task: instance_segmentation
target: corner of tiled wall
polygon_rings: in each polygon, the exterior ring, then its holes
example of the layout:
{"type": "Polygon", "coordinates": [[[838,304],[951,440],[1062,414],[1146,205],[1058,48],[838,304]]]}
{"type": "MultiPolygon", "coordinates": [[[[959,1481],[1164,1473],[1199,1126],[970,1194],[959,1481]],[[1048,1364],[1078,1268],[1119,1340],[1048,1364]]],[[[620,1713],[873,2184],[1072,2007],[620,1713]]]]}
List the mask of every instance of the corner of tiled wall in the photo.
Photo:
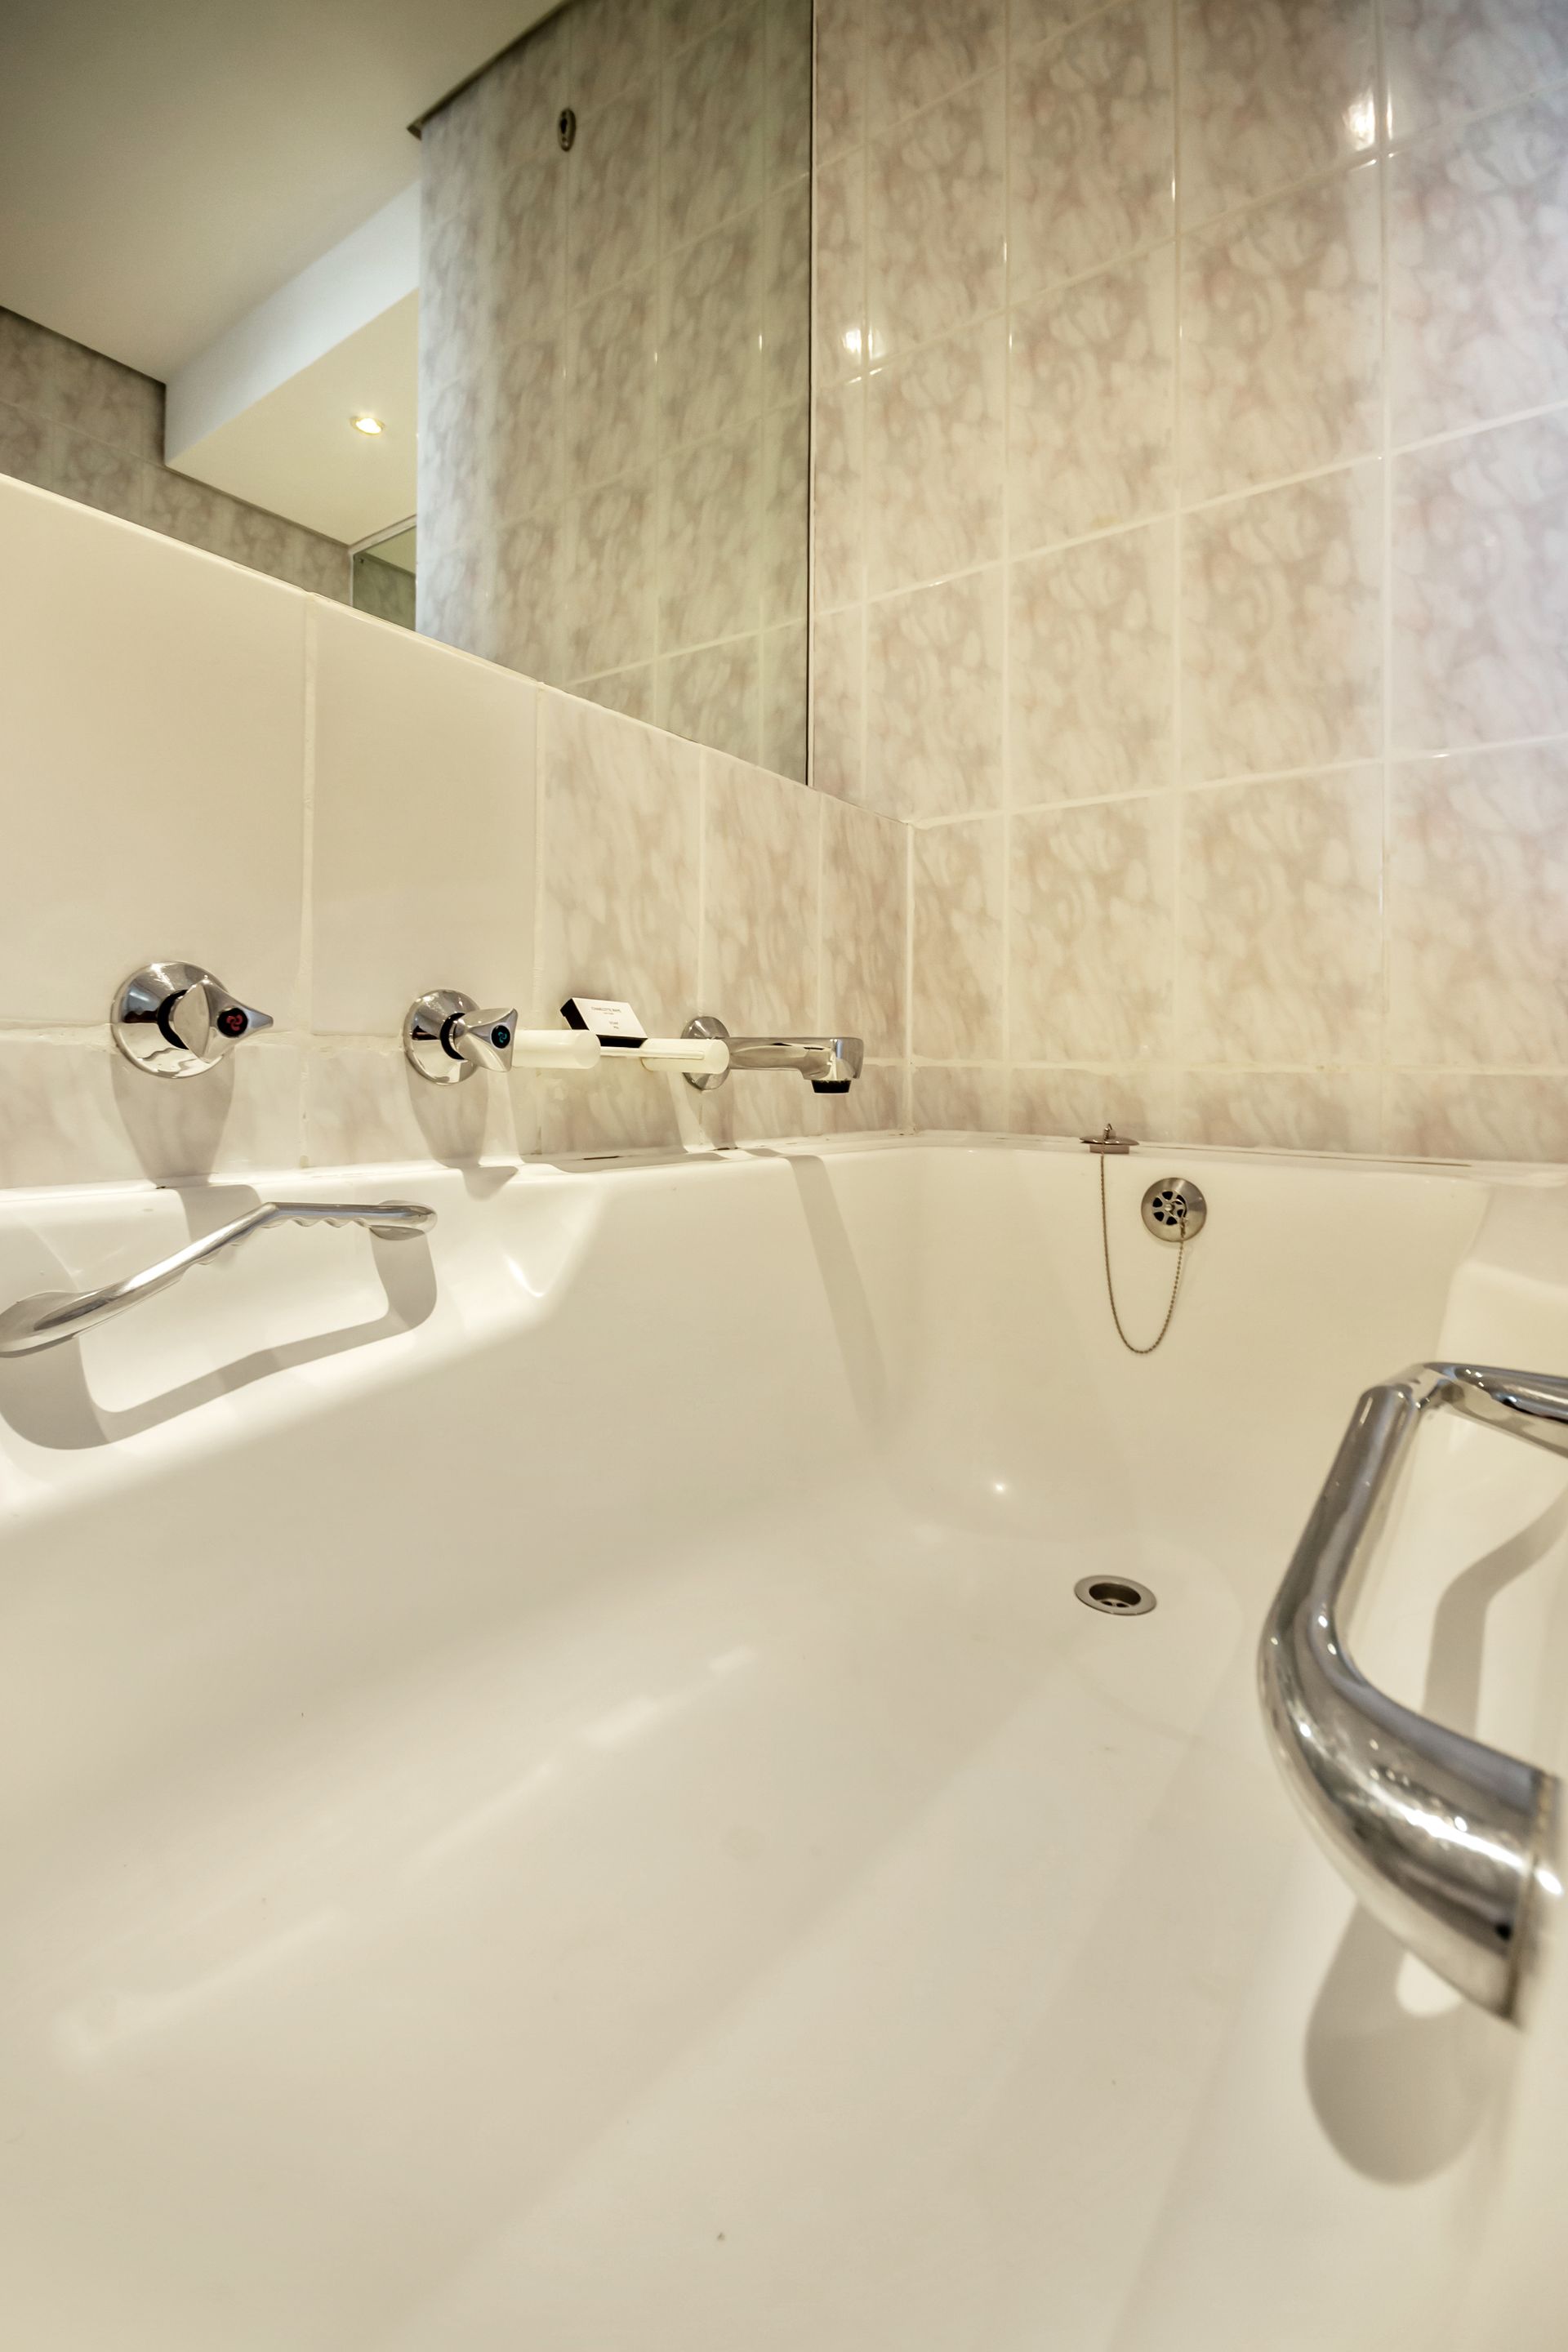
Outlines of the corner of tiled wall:
{"type": "Polygon", "coordinates": [[[914,824],[910,1024],[916,1124],[1075,1133],[1103,1120],[1191,1140],[1438,1156],[1568,1158],[1568,248],[1555,230],[1568,190],[1568,18],[1552,0],[1346,0],[1295,6],[1240,0],[819,0],[816,50],[813,775],[824,788],[914,824]]]}

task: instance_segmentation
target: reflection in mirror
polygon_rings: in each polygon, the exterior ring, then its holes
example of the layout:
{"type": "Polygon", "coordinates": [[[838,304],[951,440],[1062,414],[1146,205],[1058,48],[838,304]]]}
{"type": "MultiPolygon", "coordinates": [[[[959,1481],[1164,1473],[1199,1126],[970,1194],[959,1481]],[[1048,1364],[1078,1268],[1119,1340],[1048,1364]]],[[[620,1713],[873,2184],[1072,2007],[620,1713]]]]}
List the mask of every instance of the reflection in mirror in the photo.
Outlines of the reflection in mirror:
{"type": "Polygon", "coordinates": [[[352,601],[355,608],[409,629],[416,627],[416,527],[411,520],[353,549],[352,562],[352,601]]]}
{"type": "Polygon", "coordinates": [[[447,642],[786,774],[805,778],[805,709],[811,0],[753,0],[731,8],[678,0],[629,7],[572,0],[423,123],[418,627],[447,642]]]}

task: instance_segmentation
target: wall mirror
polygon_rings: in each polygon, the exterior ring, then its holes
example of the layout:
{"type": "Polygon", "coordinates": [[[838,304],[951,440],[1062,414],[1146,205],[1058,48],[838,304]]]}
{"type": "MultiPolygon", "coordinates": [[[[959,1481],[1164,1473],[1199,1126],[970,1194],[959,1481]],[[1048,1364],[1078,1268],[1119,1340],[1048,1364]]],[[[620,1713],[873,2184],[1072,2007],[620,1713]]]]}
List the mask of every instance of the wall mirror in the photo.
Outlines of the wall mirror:
{"type": "Polygon", "coordinates": [[[805,767],[812,0],[335,0],[331,11],[268,5],[211,34],[199,10],[128,11],[89,0],[78,10],[22,12],[0,23],[0,468],[796,778],[805,767]]]}

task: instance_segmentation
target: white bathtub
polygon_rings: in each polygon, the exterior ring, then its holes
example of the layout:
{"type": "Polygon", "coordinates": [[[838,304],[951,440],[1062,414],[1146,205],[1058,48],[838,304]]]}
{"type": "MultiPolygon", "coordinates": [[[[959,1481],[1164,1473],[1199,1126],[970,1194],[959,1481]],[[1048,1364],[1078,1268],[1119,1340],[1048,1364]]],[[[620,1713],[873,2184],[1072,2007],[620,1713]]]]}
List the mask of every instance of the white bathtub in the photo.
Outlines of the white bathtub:
{"type": "MultiPolygon", "coordinates": [[[[1298,1826],[1263,1743],[1252,1682],[1257,1629],[1360,1386],[1436,1352],[1568,1370],[1568,1193],[1561,1172],[1421,1170],[1185,1150],[1141,1153],[1109,1169],[1125,1319],[1152,1329],[1172,1267],[1135,1216],[1154,1175],[1196,1176],[1211,1207],[1163,1351],[1136,1361],[1113,1339],[1103,1294],[1093,1160],[1056,1145],[922,1142],[521,1171],[363,1169],[203,1191],[10,1194],[0,1204],[0,1298],[116,1278],[265,1196],[426,1200],[440,1212],[429,1244],[286,1228],[70,1347],[0,1366],[0,1731],[5,1745],[0,2051],[0,2342],[21,2352],[1242,2352],[1535,2351],[1568,2341],[1556,2247],[1568,1972],[1550,1953],[1524,2033],[1457,2002],[1361,1916],[1298,1826]],[[1097,1617],[1071,1590],[1092,1570],[1133,1573],[1158,1592],[1152,1616],[1097,1617]]],[[[1396,1692],[1561,1771],[1568,1769],[1563,1465],[1455,1420],[1427,1439],[1356,1634],[1363,1663],[1396,1692]]]]}

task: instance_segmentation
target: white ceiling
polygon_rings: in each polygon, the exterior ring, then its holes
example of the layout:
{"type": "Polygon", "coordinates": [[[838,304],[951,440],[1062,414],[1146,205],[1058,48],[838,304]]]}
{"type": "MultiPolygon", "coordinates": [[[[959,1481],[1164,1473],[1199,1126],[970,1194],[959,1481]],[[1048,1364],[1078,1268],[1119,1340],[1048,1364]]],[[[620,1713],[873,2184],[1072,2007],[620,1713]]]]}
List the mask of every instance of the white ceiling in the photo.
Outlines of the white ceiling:
{"type": "Polygon", "coordinates": [[[414,513],[416,499],[417,293],[413,293],[268,392],[179,457],[179,469],[244,499],[351,544],[414,513]],[[384,434],[371,438],[354,429],[351,419],[366,412],[383,421],[384,434]]]}
{"type": "Polygon", "coordinates": [[[256,305],[365,220],[418,175],[418,149],[406,126],[550,10],[546,0],[0,0],[0,304],[164,381],[256,305]]]}

